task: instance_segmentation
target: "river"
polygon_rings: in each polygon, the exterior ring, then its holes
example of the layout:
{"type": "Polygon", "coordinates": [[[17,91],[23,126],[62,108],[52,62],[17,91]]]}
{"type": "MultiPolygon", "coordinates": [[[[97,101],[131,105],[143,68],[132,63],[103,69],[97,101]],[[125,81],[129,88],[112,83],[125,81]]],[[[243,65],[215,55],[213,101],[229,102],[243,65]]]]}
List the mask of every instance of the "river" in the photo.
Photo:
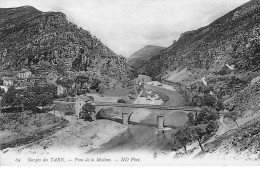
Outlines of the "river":
{"type": "MultiPolygon", "coordinates": [[[[163,151],[168,152],[173,148],[174,144],[174,139],[172,136],[176,131],[177,127],[184,124],[188,119],[185,112],[177,111],[170,111],[172,112],[163,111],[157,110],[159,111],[153,112],[138,124],[134,124],[130,122],[129,127],[127,131],[113,138],[108,143],[104,144],[101,148],[91,151],[90,153],[98,154],[114,152],[144,151],[151,152],[163,151]],[[164,115],[165,119],[165,126],[171,126],[172,129],[164,132],[158,132],[157,125],[157,115],[164,115]]],[[[164,89],[160,89],[159,88],[160,92],[164,92],[168,94],[172,94],[169,101],[165,105],[171,103],[171,105],[180,106],[184,106],[183,98],[177,92],[171,91],[164,89]]],[[[155,89],[155,87],[152,88],[155,89]]]]}

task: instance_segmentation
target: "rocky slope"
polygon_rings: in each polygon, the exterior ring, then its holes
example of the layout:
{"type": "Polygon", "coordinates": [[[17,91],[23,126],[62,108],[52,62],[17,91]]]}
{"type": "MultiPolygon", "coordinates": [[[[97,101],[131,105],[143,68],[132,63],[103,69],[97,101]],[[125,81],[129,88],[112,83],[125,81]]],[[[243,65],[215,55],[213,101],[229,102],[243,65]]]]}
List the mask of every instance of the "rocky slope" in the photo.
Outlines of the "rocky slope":
{"type": "Polygon", "coordinates": [[[201,154],[200,158],[217,159],[224,159],[228,160],[232,159],[243,160],[258,161],[260,158],[260,145],[259,141],[260,135],[260,124],[259,117],[255,119],[250,121],[244,124],[238,129],[234,130],[230,130],[230,131],[217,138],[213,142],[206,144],[205,145],[205,149],[207,154],[203,157],[203,154],[201,154]]]}
{"type": "Polygon", "coordinates": [[[204,79],[213,89],[213,93],[219,98],[225,101],[226,108],[239,112],[239,116],[243,116],[244,112],[249,111],[256,111],[260,108],[258,92],[258,80],[260,76],[260,18],[260,0],[251,0],[216,20],[210,24],[197,30],[186,32],[182,34],[176,43],[169,47],[161,51],[161,53],[153,57],[144,65],[145,69],[143,73],[150,75],[154,78],[158,75],[162,74],[163,75],[168,72],[185,68],[190,72],[189,78],[181,82],[181,84],[191,89],[197,84],[201,84],[201,79],[204,79]]]}
{"type": "Polygon", "coordinates": [[[151,76],[155,79],[175,70],[186,70],[190,72],[188,80],[182,81],[181,85],[190,87],[188,91],[192,91],[197,84],[201,84],[203,78],[207,83],[207,85],[213,88],[213,94],[224,101],[226,108],[237,113],[238,119],[242,121],[247,121],[247,123],[242,125],[239,129],[232,130],[218,137],[213,142],[206,144],[207,154],[213,154],[221,156],[234,154],[233,158],[241,159],[246,152],[249,157],[243,158],[252,160],[259,159],[259,131],[259,119],[256,119],[260,114],[259,82],[260,76],[260,0],[251,0],[216,20],[210,24],[197,30],[189,31],[182,34],[176,43],[165,49],[158,54],[154,56],[148,61],[144,65],[143,73],[151,76]]]}
{"type": "Polygon", "coordinates": [[[127,59],[127,63],[131,66],[137,69],[140,69],[142,66],[144,64],[150,59],[154,56],[159,54],[162,49],[164,49],[164,47],[149,45],[148,45],[143,48],[137,51],[128,58],[127,59]]]}
{"type": "Polygon", "coordinates": [[[36,69],[42,65],[48,65],[54,69],[60,67],[77,71],[91,70],[97,72],[97,74],[105,74],[114,78],[119,78],[126,76],[126,72],[125,58],[116,54],[89,32],[78,27],[66,19],[66,15],[60,12],[42,12],[30,6],[22,6],[24,7],[12,8],[0,8],[0,68],[3,70],[19,70],[22,68],[36,69]]]}
{"type": "Polygon", "coordinates": [[[203,71],[208,73],[217,72],[226,64],[234,65],[238,71],[257,71],[260,69],[258,66],[260,60],[259,57],[259,46],[260,32],[259,28],[260,18],[260,0],[252,0],[239,7],[208,25],[197,30],[189,31],[182,34],[176,43],[165,49],[158,55],[152,57],[145,65],[145,69],[143,73],[150,75],[153,77],[167,70],[174,70],[184,66],[190,70],[194,69],[203,71]]]}

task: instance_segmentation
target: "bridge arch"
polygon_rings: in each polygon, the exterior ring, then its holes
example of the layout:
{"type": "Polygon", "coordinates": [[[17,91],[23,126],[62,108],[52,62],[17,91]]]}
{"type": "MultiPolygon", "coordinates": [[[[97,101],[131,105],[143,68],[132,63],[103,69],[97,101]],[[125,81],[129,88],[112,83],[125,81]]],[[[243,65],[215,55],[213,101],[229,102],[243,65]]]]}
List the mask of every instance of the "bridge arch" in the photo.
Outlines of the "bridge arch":
{"type": "MultiPolygon", "coordinates": [[[[97,102],[96,107],[100,107],[98,108],[101,109],[105,107],[112,107],[118,109],[121,115],[121,118],[124,125],[128,125],[132,120],[131,120],[133,116],[138,110],[141,115],[141,111],[148,110],[162,110],[171,111],[167,113],[162,115],[160,114],[157,115],[157,124],[158,128],[162,128],[165,126],[174,127],[180,125],[173,125],[173,123],[168,119],[173,119],[170,117],[174,117],[174,123],[178,123],[179,119],[178,115],[181,115],[181,121],[185,121],[185,118],[187,121],[188,117],[187,116],[188,112],[192,112],[195,114],[198,110],[197,108],[191,107],[180,107],[164,105],[156,105],[138,104],[118,103],[108,103],[102,102],[104,103],[98,103],[97,102]],[[159,118],[158,118],[160,115],[160,121],[159,118]]],[[[146,117],[153,112],[150,111],[150,112],[146,117]]],[[[139,122],[143,120],[141,117],[142,120],[136,122],[139,122]]]]}

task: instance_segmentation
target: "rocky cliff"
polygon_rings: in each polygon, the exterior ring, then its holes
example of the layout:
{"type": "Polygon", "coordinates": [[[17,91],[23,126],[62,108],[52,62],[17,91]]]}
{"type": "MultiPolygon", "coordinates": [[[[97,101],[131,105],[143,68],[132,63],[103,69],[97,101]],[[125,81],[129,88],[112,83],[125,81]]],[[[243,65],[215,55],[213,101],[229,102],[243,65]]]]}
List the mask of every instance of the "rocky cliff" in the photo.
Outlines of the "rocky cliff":
{"type": "Polygon", "coordinates": [[[219,72],[225,64],[234,65],[237,72],[252,71],[256,71],[260,70],[259,64],[260,62],[260,49],[259,45],[260,41],[260,29],[259,25],[260,21],[260,0],[252,0],[239,7],[208,25],[197,30],[189,31],[182,34],[176,43],[165,49],[159,54],[153,57],[145,64],[145,68],[143,72],[153,77],[165,71],[177,69],[181,67],[185,67],[189,70],[200,70],[207,73],[219,72]]]}
{"type": "Polygon", "coordinates": [[[125,62],[126,62],[125,58],[116,54],[89,32],[78,27],[66,19],[66,15],[60,12],[42,12],[30,6],[22,6],[24,7],[12,8],[0,8],[0,66],[1,70],[19,70],[23,68],[35,69],[42,65],[47,65],[54,69],[61,67],[68,70],[72,69],[76,71],[84,71],[89,70],[97,72],[97,74],[104,74],[119,79],[127,74],[125,62]]]}

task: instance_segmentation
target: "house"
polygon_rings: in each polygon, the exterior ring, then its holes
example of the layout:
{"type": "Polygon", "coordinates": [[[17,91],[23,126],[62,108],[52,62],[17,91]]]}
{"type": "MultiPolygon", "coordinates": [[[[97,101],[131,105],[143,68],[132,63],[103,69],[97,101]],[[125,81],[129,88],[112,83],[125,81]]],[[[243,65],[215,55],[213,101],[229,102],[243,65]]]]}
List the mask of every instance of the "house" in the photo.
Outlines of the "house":
{"type": "Polygon", "coordinates": [[[74,105],[75,109],[75,113],[77,114],[75,114],[78,118],[79,116],[79,115],[82,110],[83,105],[86,103],[91,103],[89,102],[94,101],[92,99],[86,96],[78,98],[75,102],[75,107],[74,105]]]}
{"type": "Polygon", "coordinates": [[[60,85],[57,85],[57,95],[61,95],[67,92],[67,89],[64,87],[60,85]]]}
{"type": "Polygon", "coordinates": [[[17,78],[16,81],[16,85],[19,86],[30,86],[30,82],[29,79],[19,78],[17,78]]]}
{"type": "Polygon", "coordinates": [[[14,77],[13,76],[5,75],[2,77],[3,83],[3,85],[6,86],[13,86],[14,84],[14,77]]]}
{"type": "Polygon", "coordinates": [[[30,77],[32,74],[32,72],[26,69],[22,69],[22,70],[18,72],[17,77],[18,75],[18,78],[22,79],[26,79],[30,77]]]}
{"type": "Polygon", "coordinates": [[[47,85],[47,78],[42,76],[30,76],[29,79],[30,86],[31,85],[39,84],[37,85],[41,86],[47,85]]]}

